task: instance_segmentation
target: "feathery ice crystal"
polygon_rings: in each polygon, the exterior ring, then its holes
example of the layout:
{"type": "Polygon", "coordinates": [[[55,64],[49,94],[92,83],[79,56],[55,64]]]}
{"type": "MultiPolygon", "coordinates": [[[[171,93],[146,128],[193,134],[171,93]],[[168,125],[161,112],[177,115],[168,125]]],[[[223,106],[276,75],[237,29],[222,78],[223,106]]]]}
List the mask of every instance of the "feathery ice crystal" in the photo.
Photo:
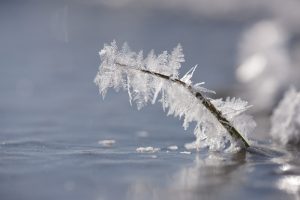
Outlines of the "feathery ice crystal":
{"type": "Polygon", "coordinates": [[[168,115],[173,115],[176,117],[183,118],[183,125],[184,129],[188,128],[190,122],[197,122],[194,131],[196,138],[193,146],[198,149],[206,146],[212,150],[235,150],[241,147],[241,142],[233,138],[227,131],[234,127],[246,138],[256,125],[251,116],[242,113],[250,107],[247,102],[237,98],[217,99],[211,99],[205,95],[215,92],[202,87],[203,83],[199,83],[193,84],[191,79],[197,66],[188,71],[182,78],[179,78],[179,70],[184,59],[181,46],[179,44],[170,54],[164,50],[160,55],[155,55],[153,49],[145,59],[142,51],[138,53],[132,52],[126,43],[120,50],[114,41],[109,45],[105,44],[103,49],[100,51],[101,65],[94,81],[99,88],[100,93],[105,96],[108,88],[113,88],[116,90],[123,89],[127,91],[130,103],[135,102],[139,110],[148,103],[154,104],[158,98],[165,112],[166,110],[168,115]],[[225,118],[218,118],[207,108],[210,104],[215,110],[215,112],[225,118]],[[229,129],[224,127],[230,124],[229,129]]]}
{"type": "Polygon", "coordinates": [[[276,109],[275,109],[271,118],[271,123],[272,125],[271,130],[271,134],[272,138],[284,145],[291,144],[299,144],[300,142],[300,92],[295,91],[295,88],[290,88],[292,89],[288,90],[279,104],[276,109]]]}

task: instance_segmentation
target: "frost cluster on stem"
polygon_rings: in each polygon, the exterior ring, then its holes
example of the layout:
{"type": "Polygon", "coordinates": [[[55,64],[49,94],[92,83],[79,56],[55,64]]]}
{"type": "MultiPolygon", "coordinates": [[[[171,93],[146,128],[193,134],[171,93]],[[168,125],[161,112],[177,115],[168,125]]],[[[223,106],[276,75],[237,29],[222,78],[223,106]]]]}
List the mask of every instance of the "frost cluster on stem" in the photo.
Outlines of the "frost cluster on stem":
{"type": "Polygon", "coordinates": [[[117,92],[121,89],[126,90],[128,93],[130,104],[135,102],[139,110],[148,103],[154,104],[157,100],[162,104],[163,110],[167,112],[167,115],[171,115],[183,119],[183,125],[184,129],[188,129],[190,122],[195,122],[194,133],[196,137],[194,144],[194,148],[209,148],[212,150],[236,150],[241,146],[240,142],[232,137],[212,112],[203,105],[203,101],[209,102],[217,109],[216,112],[220,112],[225,119],[232,125],[246,138],[249,133],[251,133],[256,125],[251,116],[243,113],[250,107],[247,102],[238,98],[216,99],[212,99],[206,96],[214,92],[203,87],[203,83],[199,83],[193,84],[191,80],[197,66],[194,67],[183,76],[179,78],[179,71],[181,64],[185,61],[181,45],[176,46],[171,53],[164,51],[160,54],[156,56],[153,50],[144,58],[142,50],[138,53],[132,52],[126,43],[120,50],[115,41],[109,45],[105,44],[103,49],[100,52],[101,64],[94,81],[99,88],[100,93],[104,96],[106,95],[108,88],[114,88],[117,92]],[[203,98],[196,98],[199,93],[203,98]]]}

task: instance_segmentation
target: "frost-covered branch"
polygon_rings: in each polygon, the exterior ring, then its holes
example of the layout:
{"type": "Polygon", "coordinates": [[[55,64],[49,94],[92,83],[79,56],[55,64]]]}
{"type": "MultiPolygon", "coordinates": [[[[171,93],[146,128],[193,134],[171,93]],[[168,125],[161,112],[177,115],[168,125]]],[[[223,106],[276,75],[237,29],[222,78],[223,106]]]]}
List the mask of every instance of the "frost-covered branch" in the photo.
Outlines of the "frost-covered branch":
{"type": "Polygon", "coordinates": [[[152,50],[144,60],[142,52],[138,53],[131,52],[126,43],[120,51],[114,41],[111,45],[107,45],[100,51],[101,63],[95,82],[99,87],[100,92],[104,97],[108,88],[112,87],[118,90],[122,88],[128,91],[129,98],[130,102],[135,101],[139,110],[149,102],[154,103],[161,93],[161,102],[164,110],[168,109],[168,115],[183,117],[184,121],[183,125],[185,129],[188,128],[190,122],[195,121],[196,125],[194,132],[196,136],[195,147],[198,148],[205,146],[217,150],[240,146],[249,147],[249,144],[245,138],[247,134],[253,130],[255,123],[250,116],[241,114],[250,107],[247,102],[234,98],[227,98],[224,102],[221,98],[216,100],[208,98],[205,94],[214,92],[202,87],[203,83],[192,84],[191,78],[197,66],[194,67],[180,79],[178,71],[184,61],[184,57],[180,44],[169,54],[165,51],[157,57],[152,50]]]}
{"type": "Polygon", "coordinates": [[[126,67],[133,70],[137,70],[143,73],[149,74],[155,76],[174,82],[187,88],[196,98],[200,100],[200,101],[217,119],[223,126],[228,132],[231,136],[238,140],[241,140],[245,146],[245,147],[249,147],[250,146],[248,142],[245,139],[236,129],[222,114],[221,112],[217,110],[215,106],[211,102],[209,99],[204,96],[199,92],[196,91],[193,87],[194,86],[189,85],[182,81],[178,79],[172,79],[171,77],[158,73],[143,69],[139,69],[129,66],[116,62],[116,65],[118,65],[122,67],[126,67]]]}

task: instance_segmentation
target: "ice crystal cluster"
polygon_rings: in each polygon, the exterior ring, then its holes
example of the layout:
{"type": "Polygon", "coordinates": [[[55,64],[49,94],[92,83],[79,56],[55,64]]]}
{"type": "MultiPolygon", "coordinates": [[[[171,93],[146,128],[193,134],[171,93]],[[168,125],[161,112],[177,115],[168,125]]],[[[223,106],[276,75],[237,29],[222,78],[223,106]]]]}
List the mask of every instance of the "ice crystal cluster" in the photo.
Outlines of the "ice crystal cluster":
{"type": "Polygon", "coordinates": [[[113,88],[117,91],[121,89],[126,90],[128,93],[130,104],[135,102],[139,110],[148,103],[154,104],[157,101],[161,102],[163,110],[167,112],[167,115],[171,115],[183,119],[183,125],[184,129],[188,129],[190,122],[195,122],[194,133],[196,137],[194,144],[194,148],[209,148],[212,150],[226,150],[239,148],[239,142],[234,140],[211,112],[203,105],[201,100],[197,99],[194,92],[199,92],[214,105],[233,126],[246,138],[249,133],[254,129],[255,123],[250,116],[242,113],[250,107],[247,102],[237,98],[217,99],[212,99],[206,96],[214,92],[203,87],[203,83],[199,83],[193,84],[191,79],[197,66],[194,67],[183,76],[179,78],[179,71],[181,64],[185,61],[180,44],[170,53],[163,51],[160,55],[155,55],[153,49],[144,59],[142,51],[138,53],[132,52],[126,43],[120,50],[114,41],[109,45],[105,44],[103,49],[100,52],[101,64],[94,81],[99,88],[100,93],[104,96],[106,95],[108,88],[113,88]],[[156,74],[160,74],[168,78],[162,78],[156,74]],[[184,84],[177,83],[182,81],[184,84]]]}
{"type": "Polygon", "coordinates": [[[300,142],[300,92],[298,92],[293,88],[291,88],[285,95],[283,99],[281,101],[276,109],[275,109],[271,119],[272,126],[271,129],[271,136],[276,140],[282,144],[286,145],[287,144],[299,144],[300,142]]]}

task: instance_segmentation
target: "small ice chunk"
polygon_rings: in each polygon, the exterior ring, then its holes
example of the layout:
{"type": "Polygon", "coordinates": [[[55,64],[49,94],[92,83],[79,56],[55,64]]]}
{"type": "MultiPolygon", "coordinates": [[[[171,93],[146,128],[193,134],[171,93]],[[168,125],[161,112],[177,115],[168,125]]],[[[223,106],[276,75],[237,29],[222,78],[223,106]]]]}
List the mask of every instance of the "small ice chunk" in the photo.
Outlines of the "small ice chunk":
{"type": "Polygon", "coordinates": [[[195,149],[197,149],[197,147],[196,142],[190,142],[192,143],[187,143],[183,146],[188,150],[195,149]]]}
{"type": "Polygon", "coordinates": [[[139,147],[135,150],[139,153],[154,153],[159,151],[161,149],[159,148],[155,148],[150,146],[148,147],[139,147]]]}
{"type": "Polygon", "coordinates": [[[116,142],[115,140],[101,140],[97,142],[99,143],[97,144],[99,144],[105,147],[109,147],[113,146],[116,142]]]}
{"type": "Polygon", "coordinates": [[[179,147],[175,145],[172,145],[167,147],[169,150],[177,150],[178,148],[179,147]]]}
{"type": "Polygon", "coordinates": [[[183,154],[191,154],[191,152],[189,151],[183,151],[179,153],[183,154]]]}

